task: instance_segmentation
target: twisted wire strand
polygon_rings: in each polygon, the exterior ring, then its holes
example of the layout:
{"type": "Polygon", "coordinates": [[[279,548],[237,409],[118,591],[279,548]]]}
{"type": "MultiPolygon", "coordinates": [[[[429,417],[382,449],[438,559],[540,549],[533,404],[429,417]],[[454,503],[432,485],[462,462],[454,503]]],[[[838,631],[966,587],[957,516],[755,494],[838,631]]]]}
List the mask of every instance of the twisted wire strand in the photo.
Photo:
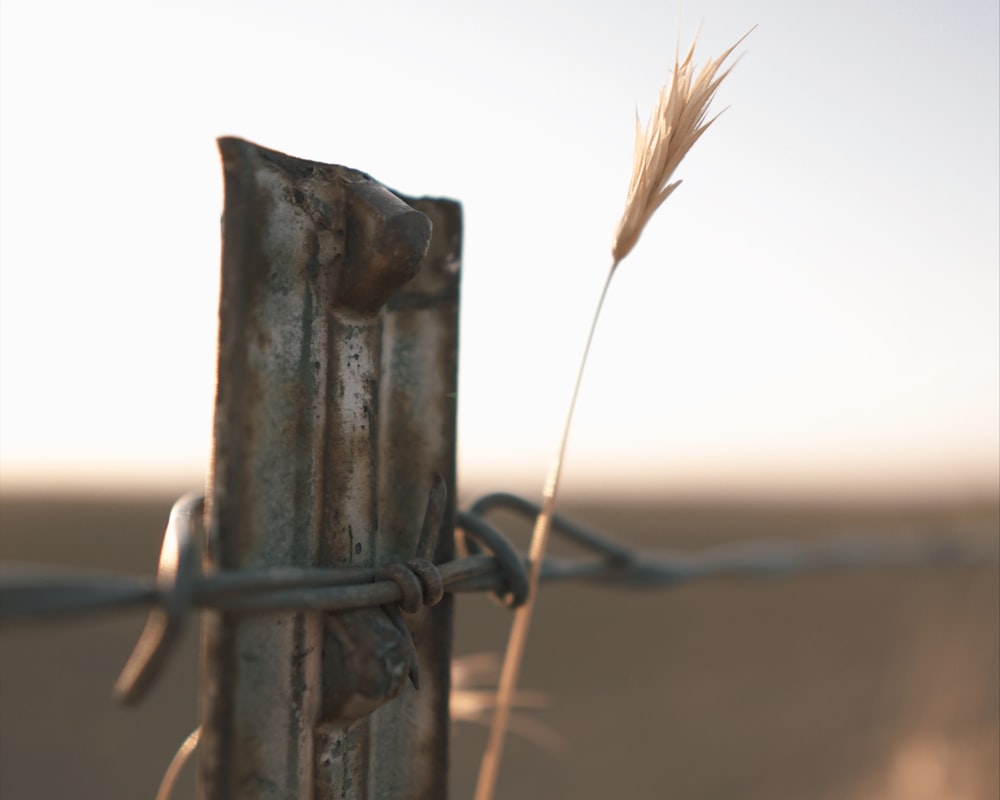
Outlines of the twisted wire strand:
{"type": "MultiPolygon", "coordinates": [[[[0,623],[29,622],[47,617],[98,613],[152,606],[148,626],[115,687],[121,701],[136,702],[154,679],[190,611],[207,609],[238,613],[273,611],[344,611],[377,606],[414,607],[413,592],[405,587],[415,581],[423,588],[423,603],[434,604],[443,592],[493,592],[508,606],[517,606],[527,598],[527,559],[485,516],[499,508],[533,520],[540,507],[519,496],[501,492],[485,495],[456,517],[470,554],[435,566],[425,556],[433,550],[429,533],[440,519],[442,502],[432,491],[416,557],[403,564],[375,567],[269,567],[200,574],[195,552],[201,538],[201,496],[187,495],[174,505],[166,531],[156,578],[50,567],[6,561],[0,562],[0,623]]],[[[590,554],[582,557],[546,556],[541,567],[542,582],[582,582],[634,589],[658,589],[710,578],[772,578],[835,570],[964,567],[1000,563],[1000,530],[990,525],[956,527],[936,533],[850,533],[823,539],[737,542],[688,551],[633,548],[617,538],[556,514],[552,530],[590,554]]]]}
{"type": "MultiPolygon", "coordinates": [[[[1000,563],[1000,533],[994,525],[967,525],[938,533],[867,533],[862,531],[809,541],[773,541],[733,542],[691,551],[629,548],[614,538],[556,514],[554,530],[600,558],[547,556],[542,566],[543,582],[583,581],[629,588],[663,588],[689,581],[719,577],[775,577],[830,570],[969,566],[1000,563]]],[[[380,567],[298,567],[280,566],[198,575],[189,595],[192,608],[230,611],[349,610],[402,602],[403,592],[392,580],[377,580],[380,567]]],[[[95,613],[161,605],[169,601],[170,590],[159,586],[155,578],[0,560],[0,623],[22,622],[44,617],[95,613]]],[[[509,591],[505,568],[516,582],[521,576],[511,568],[526,569],[527,559],[494,527],[494,534],[519,558],[515,561],[484,553],[475,545],[473,554],[437,565],[446,593],[509,591]]],[[[480,499],[458,517],[459,527],[485,523],[481,515],[500,507],[533,517],[538,505],[517,496],[498,493],[480,499]]]]}

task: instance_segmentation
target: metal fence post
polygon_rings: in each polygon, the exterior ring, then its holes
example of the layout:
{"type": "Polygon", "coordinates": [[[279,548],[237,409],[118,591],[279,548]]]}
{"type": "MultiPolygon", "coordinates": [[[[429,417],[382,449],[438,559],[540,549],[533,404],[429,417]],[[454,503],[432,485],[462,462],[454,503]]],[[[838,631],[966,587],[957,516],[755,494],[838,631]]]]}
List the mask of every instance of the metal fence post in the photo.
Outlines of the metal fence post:
{"type": "MultiPolygon", "coordinates": [[[[444,477],[449,495],[437,545],[436,560],[453,556],[458,287],[461,232],[460,207],[449,200],[404,200],[355,170],[296,159],[237,139],[220,139],[225,179],[219,357],[212,484],[208,493],[206,571],[285,565],[373,566],[412,557],[435,473],[444,477]]],[[[206,613],[203,634],[199,795],[206,800],[296,798],[438,798],[446,796],[451,604],[449,597],[406,618],[419,654],[420,689],[409,685],[405,644],[383,608],[334,614],[320,612],[206,613]]]]}

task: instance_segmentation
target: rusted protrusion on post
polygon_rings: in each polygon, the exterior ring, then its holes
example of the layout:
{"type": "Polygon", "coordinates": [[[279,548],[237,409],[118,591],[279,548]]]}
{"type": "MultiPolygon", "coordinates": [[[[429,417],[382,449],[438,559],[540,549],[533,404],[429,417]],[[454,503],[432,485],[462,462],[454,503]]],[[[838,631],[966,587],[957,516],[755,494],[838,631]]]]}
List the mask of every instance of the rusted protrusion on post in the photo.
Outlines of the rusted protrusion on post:
{"type": "Polygon", "coordinates": [[[400,287],[416,275],[431,237],[430,220],[379,185],[371,183],[359,183],[352,186],[351,202],[347,208],[346,257],[341,274],[337,305],[364,313],[376,313],[400,287]]]}
{"type": "MultiPolygon", "coordinates": [[[[213,481],[206,510],[210,535],[206,569],[236,569],[269,565],[378,565],[414,557],[434,474],[443,476],[449,489],[436,558],[452,556],[460,210],[450,201],[404,201],[358,171],[296,159],[235,139],[222,139],[226,200],[213,481]]],[[[417,650],[421,680],[419,693],[408,684],[413,644],[382,608],[335,615],[319,613],[206,614],[198,789],[202,798],[436,798],[445,796],[451,605],[447,599],[406,619],[417,650]]]]}

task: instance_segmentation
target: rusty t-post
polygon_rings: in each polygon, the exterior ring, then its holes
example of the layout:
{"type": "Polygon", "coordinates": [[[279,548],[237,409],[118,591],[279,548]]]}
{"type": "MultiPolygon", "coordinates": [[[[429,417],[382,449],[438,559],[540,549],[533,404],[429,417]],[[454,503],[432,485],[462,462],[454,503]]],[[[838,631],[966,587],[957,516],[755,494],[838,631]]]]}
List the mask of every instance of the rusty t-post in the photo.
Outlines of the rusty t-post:
{"type": "MultiPolygon", "coordinates": [[[[458,292],[461,226],[460,206],[447,200],[403,200],[361,172],[297,159],[236,139],[220,139],[225,181],[218,379],[213,468],[207,507],[206,571],[273,566],[376,566],[413,557],[435,474],[445,477],[448,498],[434,559],[442,561],[453,555],[458,292]]],[[[407,680],[409,646],[385,610],[377,608],[330,614],[322,612],[207,613],[203,634],[199,796],[205,800],[440,798],[446,795],[451,596],[406,618],[418,652],[420,689],[407,680]]]]}

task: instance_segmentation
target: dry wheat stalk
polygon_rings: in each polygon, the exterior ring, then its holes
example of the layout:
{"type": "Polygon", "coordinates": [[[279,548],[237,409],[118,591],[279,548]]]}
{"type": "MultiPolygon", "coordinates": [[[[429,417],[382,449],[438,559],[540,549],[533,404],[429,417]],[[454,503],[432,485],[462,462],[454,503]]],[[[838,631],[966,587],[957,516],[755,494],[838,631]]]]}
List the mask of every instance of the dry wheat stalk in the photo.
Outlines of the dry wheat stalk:
{"type": "Polygon", "coordinates": [[[682,62],[677,51],[671,80],[661,91],[657,106],[644,133],[637,117],[634,162],[625,208],[612,244],[612,265],[606,277],[589,331],[565,421],[561,441],[544,486],[542,508],[535,525],[530,546],[529,599],[515,614],[501,673],[491,731],[480,769],[474,800],[493,800],[505,736],[537,591],[541,565],[547,545],[555,502],[574,410],[594,333],[613,274],[623,259],[630,253],[653,214],[681,182],[670,182],[673,172],[690,149],[719,115],[705,121],[708,109],[718,87],[733,67],[719,73],[720,68],[751,30],[717,58],[708,62],[695,77],[693,60],[694,42],[682,62]]]}
{"type": "Polygon", "coordinates": [[[694,79],[694,41],[683,61],[679,63],[676,55],[671,81],[661,89],[658,104],[644,133],[636,115],[636,137],[633,169],[625,208],[613,241],[612,256],[616,266],[632,249],[652,215],[680,184],[680,180],[669,182],[675,169],[694,144],[720,115],[705,121],[708,109],[718,87],[735,64],[718,74],[719,69],[737,46],[751,33],[752,29],[717,58],[709,61],[694,79]]]}

